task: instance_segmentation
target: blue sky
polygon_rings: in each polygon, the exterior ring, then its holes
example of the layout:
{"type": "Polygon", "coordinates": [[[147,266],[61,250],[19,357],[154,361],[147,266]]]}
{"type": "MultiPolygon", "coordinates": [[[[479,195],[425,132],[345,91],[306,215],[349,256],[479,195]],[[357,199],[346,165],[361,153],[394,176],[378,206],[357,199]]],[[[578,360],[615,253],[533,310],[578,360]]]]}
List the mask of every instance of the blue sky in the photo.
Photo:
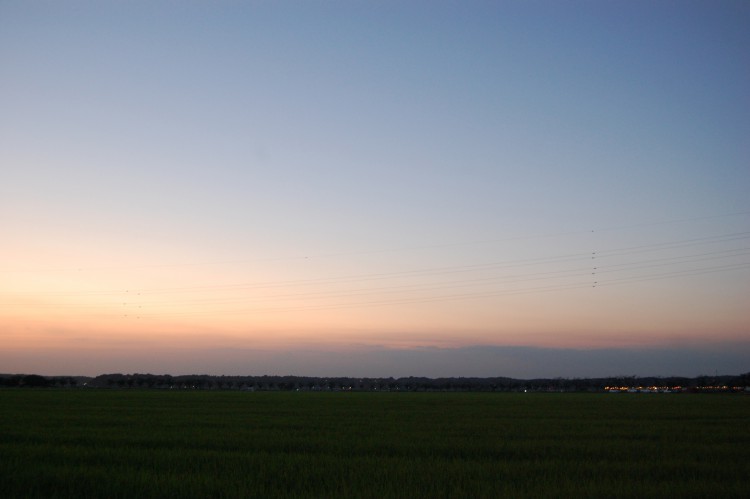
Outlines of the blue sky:
{"type": "MultiPolygon", "coordinates": [[[[477,363],[462,353],[476,347],[637,348],[726,343],[728,352],[750,337],[748,253],[750,165],[750,8],[746,2],[26,2],[2,1],[0,5],[0,218],[3,230],[0,332],[13,347],[2,363],[17,371],[37,371],[50,363],[40,347],[52,344],[60,352],[54,370],[70,374],[84,357],[118,350],[132,356],[180,340],[191,347],[182,367],[187,373],[202,351],[262,346],[269,371],[292,372],[310,348],[317,352],[307,374],[334,366],[339,352],[378,348],[397,356],[409,349],[455,348],[455,375],[477,363]],[[605,255],[602,284],[591,297],[595,274],[562,257],[596,252],[605,255]],[[137,324],[123,311],[130,291],[142,293],[137,324]],[[513,272],[501,276],[498,261],[513,272]]],[[[225,366],[217,359],[203,370],[221,373],[225,366]]],[[[127,354],[111,361],[127,372],[127,354]]]]}

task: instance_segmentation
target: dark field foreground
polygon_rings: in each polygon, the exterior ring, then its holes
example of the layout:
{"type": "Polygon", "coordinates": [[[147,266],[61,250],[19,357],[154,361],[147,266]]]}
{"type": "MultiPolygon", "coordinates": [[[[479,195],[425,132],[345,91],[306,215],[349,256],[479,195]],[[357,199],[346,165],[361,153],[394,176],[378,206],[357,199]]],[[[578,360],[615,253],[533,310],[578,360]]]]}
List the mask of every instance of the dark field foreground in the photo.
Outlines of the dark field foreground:
{"type": "Polygon", "coordinates": [[[665,394],[269,393],[63,390],[0,390],[0,497],[109,497],[372,497],[513,497],[634,497],[750,498],[750,396],[665,394]]]}

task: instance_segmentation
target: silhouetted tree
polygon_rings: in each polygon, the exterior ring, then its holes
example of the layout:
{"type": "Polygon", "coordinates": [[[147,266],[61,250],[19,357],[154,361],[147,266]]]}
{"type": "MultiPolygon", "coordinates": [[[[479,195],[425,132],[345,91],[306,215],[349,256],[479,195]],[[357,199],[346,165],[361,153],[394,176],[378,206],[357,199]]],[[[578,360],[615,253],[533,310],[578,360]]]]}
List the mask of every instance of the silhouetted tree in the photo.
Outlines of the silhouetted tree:
{"type": "Polygon", "coordinates": [[[48,380],[42,376],[34,374],[30,374],[32,375],[27,375],[22,378],[21,382],[21,386],[32,387],[45,387],[49,386],[48,380]]]}

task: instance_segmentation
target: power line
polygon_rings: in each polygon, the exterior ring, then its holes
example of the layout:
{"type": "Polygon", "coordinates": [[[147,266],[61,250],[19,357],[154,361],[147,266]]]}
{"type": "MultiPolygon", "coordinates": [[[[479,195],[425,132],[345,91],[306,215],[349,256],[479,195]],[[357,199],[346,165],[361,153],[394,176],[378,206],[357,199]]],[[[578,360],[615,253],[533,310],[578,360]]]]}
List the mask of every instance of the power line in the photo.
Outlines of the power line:
{"type": "Polygon", "coordinates": [[[531,235],[526,235],[480,240],[397,247],[371,250],[339,252],[304,255],[285,257],[273,257],[216,261],[135,265],[119,265],[95,267],[78,266],[65,268],[24,269],[1,269],[0,273],[68,272],[99,271],[131,269],[148,269],[190,267],[227,265],[281,261],[299,261],[312,259],[335,258],[346,256],[368,255],[417,251],[432,249],[482,245],[506,242],[539,239],[547,239],[575,235],[629,230],[646,227],[669,225],[747,215],[750,214],[750,210],[737,212],[697,217],[683,218],[600,228],[531,235]]]}
{"type": "MultiPolygon", "coordinates": [[[[564,281],[540,286],[499,290],[495,289],[466,293],[442,294],[438,296],[419,296],[403,298],[395,297],[367,301],[327,304],[300,305],[287,307],[257,307],[238,310],[226,309],[205,310],[168,314],[169,316],[202,315],[265,311],[298,311],[332,309],[379,305],[391,305],[484,298],[512,294],[586,288],[617,285],[676,277],[684,277],[730,270],[742,270],[750,268],[750,262],[730,263],[708,267],[681,269],[655,274],[637,275],[601,280],[601,274],[627,272],[722,259],[747,256],[750,251],[737,249],[707,252],[675,257],[667,257],[593,267],[580,267],[569,269],[506,275],[423,284],[411,284],[370,288],[360,288],[332,291],[318,291],[226,299],[189,300],[162,302],[130,302],[104,303],[99,306],[120,308],[124,311],[148,316],[148,309],[157,306],[171,305],[178,306],[247,304],[255,302],[279,302],[303,299],[315,301],[348,297],[359,297],[371,295],[397,295],[405,292],[416,293],[452,290],[480,285],[507,285],[528,283],[534,281],[564,281]],[[147,310],[142,310],[144,304],[147,310]]],[[[61,304],[54,308],[78,308],[74,303],[67,306],[61,304]]],[[[89,304],[83,310],[97,310],[89,304]]]]}
{"type": "Polygon", "coordinates": [[[582,289],[596,287],[620,285],[678,277],[687,277],[712,273],[750,269],[750,262],[742,264],[719,266],[658,274],[634,278],[626,278],[599,282],[593,287],[591,281],[580,280],[576,282],[499,291],[455,294],[432,297],[376,300],[337,304],[281,307],[262,307],[238,309],[184,312],[160,315],[143,315],[152,318],[162,316],[174,317],[204,315],[248,314],[256,312],[293,312],[348,309],[366,307],[417,304],[470,300],[523,294],[582,289]]]}
{"type": "MultiPolygon", "coordinates": [[[[750,232],[741,232],[720,235],[618,248],[590,253],[579,253],[537,258],[490,262],[469,265],[436,267],[402,271],[360,274],[322,278],[210,285],[188,286],[120,291],[94,292],[65,292],[44,294],[44,296],[115,297],[147,297],[151,295],[216,291],[264,290],[304,286],[336,285],[400,279],[418,279],[481,272],[487,273],[507,269],[580,262],[591,262],[593,253],[596,257],[598,272],[615,272],[600,262],[617,257],[684,248],[743,240],[750,238],[750,232]]],[[[744,249],[733,249],[678,256],[672,256],[627,263],[610,264],[609,267],[633,267],[637,265],[663,266],[681,260],[685,263],[691,258],[721,257],[744,255],[744,249]]],[[[498,277],[449,281],[458,284],[465,282],[478,282],[484,280],[498,280],[498,277]]],[[[569,273],[575,270],[567,269],[542,272],[542,274],[569,273]]],[[[401,288],[418,287],[424,285],[400,285],[401,288]]],[[[581,267],[581,271],[589,271],[592,267],[581,267]]],[[[528,277],[536,274],[521,274],[528,277]]],[[[32,293],[36,296],[43,296],[39,293],[32,293]]],[[[431,287],[440,283],[430,283],[431,287]]],[[[386,286],[380,289],[394,288],[386,286]]]]}

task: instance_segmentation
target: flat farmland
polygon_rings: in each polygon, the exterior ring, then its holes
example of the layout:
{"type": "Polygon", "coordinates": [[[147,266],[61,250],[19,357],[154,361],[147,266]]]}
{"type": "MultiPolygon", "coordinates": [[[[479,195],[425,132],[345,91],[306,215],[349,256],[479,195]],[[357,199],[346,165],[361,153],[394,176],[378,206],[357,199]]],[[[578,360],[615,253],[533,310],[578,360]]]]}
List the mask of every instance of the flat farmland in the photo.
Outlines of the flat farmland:
{"type": "Polygon", "coordinates": [[[750,396],[738,395],[643,394],[339,393],[92,390],[7,390],[0,390],[0,497],[66,498],[71,497],[259,497],[364,497],[447,497],[612,497],[748,497],[750,493],[750,396]]]}

